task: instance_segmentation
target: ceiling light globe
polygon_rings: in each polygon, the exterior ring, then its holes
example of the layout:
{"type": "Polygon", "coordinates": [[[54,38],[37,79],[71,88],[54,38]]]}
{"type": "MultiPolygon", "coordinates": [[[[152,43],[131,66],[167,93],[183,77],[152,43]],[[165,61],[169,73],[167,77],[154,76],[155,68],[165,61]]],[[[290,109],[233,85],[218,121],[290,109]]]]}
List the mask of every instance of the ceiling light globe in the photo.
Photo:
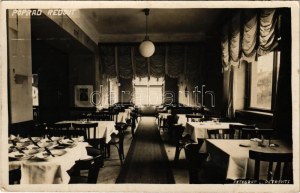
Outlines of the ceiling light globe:
{"type": "Polygon", "coordinates": [[[139,51],[142,56],[146,57],[150,57],[154,54],[155,50],[155,46],[154,45],[151,41],[147,40],[143,41],[139,46],[139,51]]]}

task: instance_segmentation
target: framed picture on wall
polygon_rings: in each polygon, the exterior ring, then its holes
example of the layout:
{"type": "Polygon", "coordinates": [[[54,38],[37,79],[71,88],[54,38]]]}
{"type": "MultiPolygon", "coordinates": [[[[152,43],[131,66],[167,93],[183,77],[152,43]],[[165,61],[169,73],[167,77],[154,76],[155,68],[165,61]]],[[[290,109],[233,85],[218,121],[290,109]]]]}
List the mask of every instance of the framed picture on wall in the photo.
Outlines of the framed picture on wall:
{"type": "Polygon", "coordinates": [[[93,86],[91,85],[75,85],[75,107],[92,107],[93,105],[91,101],[91,94],[93,91],[93,86]]]}

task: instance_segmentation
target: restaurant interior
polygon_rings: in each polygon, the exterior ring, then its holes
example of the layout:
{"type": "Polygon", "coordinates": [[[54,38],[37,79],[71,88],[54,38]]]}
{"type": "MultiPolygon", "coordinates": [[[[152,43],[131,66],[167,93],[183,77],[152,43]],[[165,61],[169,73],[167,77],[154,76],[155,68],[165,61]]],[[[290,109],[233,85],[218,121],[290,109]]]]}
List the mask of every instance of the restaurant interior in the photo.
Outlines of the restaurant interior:
{"type": "Polygon", "coordinates": [[[291,8],[257,8],[253,9],[237,8],[148,8],[92,8],[71,10],[59,9],[61,16],[48,9],[32,10],[7,10],[8,118],[8,168],[9,184],[16,186],[24,184],[167,184],[224,184],[243,183],[264,184],[269,183],[294,184],[293,161],[292,113],[291,8]]]}

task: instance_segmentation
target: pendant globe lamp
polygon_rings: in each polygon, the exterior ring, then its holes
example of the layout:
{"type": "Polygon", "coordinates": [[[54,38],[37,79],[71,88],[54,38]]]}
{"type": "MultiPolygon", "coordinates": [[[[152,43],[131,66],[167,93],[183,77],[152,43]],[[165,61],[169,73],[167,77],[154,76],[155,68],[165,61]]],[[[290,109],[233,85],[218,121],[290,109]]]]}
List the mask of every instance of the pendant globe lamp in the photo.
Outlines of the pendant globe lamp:
{"type": "Polygon", "coordinates": [[[146,34],[145,38],[141,43],[139,46],[139,51],[141,55],[147,58],[152,56],[153,55],[155,51],[155,47],[153,43],[153,42],[150,41],[148,34],[148,16],[150,11],[151,10],[147,9],[142,10],[144,11],[146,18],[146,34]]]}

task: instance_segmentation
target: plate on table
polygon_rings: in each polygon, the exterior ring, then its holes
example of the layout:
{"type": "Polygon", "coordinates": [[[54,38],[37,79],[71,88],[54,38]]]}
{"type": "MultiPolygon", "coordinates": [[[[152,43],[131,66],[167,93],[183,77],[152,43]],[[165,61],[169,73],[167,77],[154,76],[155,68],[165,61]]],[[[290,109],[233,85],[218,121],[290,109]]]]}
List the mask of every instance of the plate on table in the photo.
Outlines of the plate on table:
{"type": "Polygon", "coordinates": [[[69,144],[71,145],[75,142],[73,140],[69,139],[64,139],[60,141],[62,142],[60,143],[65,144],[69,144]]]}
{"type": "Polygon", "coordinates": [[[16,147],[20,148],[24,148],[30,145],[30,142],[17,142],[16,145],[16,147]]]}
{"type": "Polygon", "coordinates": [[[41,152],[37,154],[34,156],[35,161],[36,160],[46,161],[49,160],[53,158],[54,157],[49,154],[50,153],[45,152],[41,152]]]}
{"type": "Polygon", "coordinates": [[[25,154],[29,155],[33,155],[38,153],[40,151],[36,149],[30,149],[28,150],[23,150],[25,154]]]}
{"type": "Polygon", "coordinates": [[[40,137],[31,137],[31,140],[35,142],[38,142],[42,140],[42,138],[40,137]]]}
{"type": "Polygon", "coordinates": [[[39,145],[39,146],[43,148],[45,147],[49,147],[53,146],[53,143],[49,142],[41,142],[37,144],[39,145]]]}
{"type": "Polygon", "coordinates": [[[9,159],[16,160],[20,160],[29,159],[31,156],[21,153],[17,151],[15,151],[10,153],[9,154],[9,159]]]}
{"type": "Polygon", "coordinates": [[[26,147],[29,151],[30,150],[35,149],[36,150],[40,148],[33,144],[31,144],[26,147]]]}
{"type": "Polygon", "coordinates": [[[67,151],[59,149],[54,149],[56,150],[51,150],[51,153],[55,156],[61,156],[67,153],[67,151]]]}
{"type": "Polygon", "coordinates": [[[58,141],[63,139],[65,137],[54,137],[56,136],[50,138],[52,139],[50,140],[54,141],[58,141]]]}

